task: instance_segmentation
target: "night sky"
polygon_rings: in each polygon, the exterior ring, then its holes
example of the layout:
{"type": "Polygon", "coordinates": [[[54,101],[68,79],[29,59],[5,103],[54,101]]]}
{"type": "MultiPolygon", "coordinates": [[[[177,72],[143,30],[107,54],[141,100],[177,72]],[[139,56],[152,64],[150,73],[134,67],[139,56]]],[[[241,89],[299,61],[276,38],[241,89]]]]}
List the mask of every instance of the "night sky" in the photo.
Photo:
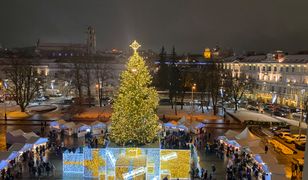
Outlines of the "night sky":
{"type": "Polygon", "coordinates": [[[253,50],[266,52],[278,49],[291,52],[302,50],[308,50],[308,0],[195,0],[69,0],[9,0],[0,2],[0,45],[9,47],[33,46],[38,38],[45,42],[72,42],[81,43],[85,41],[85,32],[88,25],[94,26],[97,34],[97,45],[99,49],[122,48],[127,49],[128,45],[133,39],[137,39],[142,44],[144,49],[151,49],[158,51],[163,44],[169,52],[174,44],[178,52],[202,52],[205,47],[213,47],[217,45],[226,48],[231,48],[238,52],[253,50]]]}

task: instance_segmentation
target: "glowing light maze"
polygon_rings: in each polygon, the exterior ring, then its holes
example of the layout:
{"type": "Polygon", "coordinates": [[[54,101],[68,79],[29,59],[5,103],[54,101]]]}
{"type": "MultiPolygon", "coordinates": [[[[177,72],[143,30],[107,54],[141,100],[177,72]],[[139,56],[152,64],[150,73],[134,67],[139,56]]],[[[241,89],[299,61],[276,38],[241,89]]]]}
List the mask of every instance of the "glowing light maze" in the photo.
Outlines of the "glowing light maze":
{"type": "Polygon", "coordinates": [[[77,173],[85,177],[93,177],[101,179],[124,179],[122,180],[131,179],[142,179],[157,180],[165,178],[163,177],[168,177],[168,179],[189,179],[190,163],[190,150],[166,150],[158,148],[102,148],[92,149],[85,147],[83,153],[77,152],[64,152],[63,157],[63,173],[77,173]]]}

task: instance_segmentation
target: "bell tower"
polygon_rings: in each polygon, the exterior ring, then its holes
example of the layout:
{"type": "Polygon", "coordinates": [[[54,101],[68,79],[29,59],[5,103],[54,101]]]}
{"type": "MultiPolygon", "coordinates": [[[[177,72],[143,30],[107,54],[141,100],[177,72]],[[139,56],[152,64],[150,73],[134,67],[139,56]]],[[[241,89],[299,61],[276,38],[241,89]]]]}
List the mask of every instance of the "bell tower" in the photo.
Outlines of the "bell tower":
{"type": "Polygon", "coordinates": [[[87,48],[88,54],[95,54],[96,52],[96,36],[94,28],[91,26],[90,25],[87,29],[87,48]]]}

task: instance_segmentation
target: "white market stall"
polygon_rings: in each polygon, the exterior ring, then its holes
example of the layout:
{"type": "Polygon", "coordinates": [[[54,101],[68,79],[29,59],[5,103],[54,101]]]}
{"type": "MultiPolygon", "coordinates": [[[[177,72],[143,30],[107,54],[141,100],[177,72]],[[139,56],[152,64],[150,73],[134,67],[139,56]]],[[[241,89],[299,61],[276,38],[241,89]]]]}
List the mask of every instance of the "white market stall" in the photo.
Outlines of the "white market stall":
{"type": "Polygon", "coordinates": [[[26,141],[32,137],[40,137],[38,136],[33,132],[26,133],[19,129],[18,130],[12,131],[7,132],[6,136],[6,140],[7,144],[22,143],[26,143],[26,141]]]}
{"type": "Polygon", "coordinates": [[[96,122],[91,123],[92,134],[95,135],[99,135],[104,133],[105,132],[106,132],[107,127],[105,123],[98,121],[94,121],[96,122]]]}
{"type": "Polygon", "coordinates": [[[61,130],[61,125],[62,125],[66,123],[66,121],[61,119],[61,120],[54,121],[50,122],[50,129],[52,130],[56,130],[54,131],[60,132],[61,130]]]}
{"type": "Polygon", "coordinates": [[[166,131],[167,130],[175,130],[177,127],[178,126],[170,122],[167,123],[163,123],[165,124],[163,125],[166,131]]]}
{"type": "Polygon", "coordinates": [[[77,124],[74,128],[74,133],[77,134],[77,137],[84,137],[88,131],[89,133],[91,129],[91,128],[92,127],[83,123],[81,123],[77,124]]]}
{"type": "Polygon", "coordinates": [[[176,130],[177,129],[180,131],[189,132],[189,128],[182,124],[180,124],[176,126],[176,130]]]}
{"type": "Polygon", "coordinates": [[[73,134],[74,133],[75,123],[73,122],[70,122],[63,124],[60,126],[63,131],[64,129],[64,134],[69,135],[69,136],[73,134]]]}
{"type": "Polygon", "coordinates": [[[247,126],[241,133],[235,136],[236,141],[243,147],[254,147],[259,146],[261,139],[253,134],[253,132],[252,134],[248,128],[247,126]]]}
{"type": "Polygon", "coordinates": [[[197,134],[201,133],[203,129],[205,126],[205,124],[201,122],[195,121],[193,121],[190,126],[190,131],[196,134],[197,134]]]}

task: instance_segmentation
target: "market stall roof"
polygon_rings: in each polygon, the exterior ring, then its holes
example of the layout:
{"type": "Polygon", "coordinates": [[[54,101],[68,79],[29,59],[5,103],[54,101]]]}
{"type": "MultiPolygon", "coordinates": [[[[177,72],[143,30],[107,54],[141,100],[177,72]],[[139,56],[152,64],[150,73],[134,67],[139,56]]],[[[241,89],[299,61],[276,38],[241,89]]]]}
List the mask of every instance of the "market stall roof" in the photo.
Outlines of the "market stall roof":
{"type": "Polygon", "coordinates": [[[8,131],[7,133],[13,136],[23,135],[26,133],[20,129],[18,129],[13,131],[8,131]]]}
{"type": "Polygon", "coordinates": [[[91,127],[90,126],[83,123],[78,123],[74,128],[79,130],[82,131],[86,131],[87,129],[91,129],[91,127]]]}
{"type": "Polygon", "coordinates": [[[91,127],[94,129],[105,128],[107,127],[105,123],[98,121],[94,121],[96,122],[91,123],[91,127]]]}
{"type": "Polygon", "coordinates": [[[228,138],[224,136],[219,136],[218,135],[217,140],[221,140],[227,142],[228,140],[228,138]]]}
{"type": "Polygon", "coordinates": [[[236,141],[234,140],[228,140],[227,143],[235,147],[239,147],[238,148],[242,146],[236,141]]]}
{"type": "Polygon", "coordinates": [[[260,140],[260,138],[256,136],[252,133],[250,131],[247,126],[241,133],[235,136],[236,139],[240,140],[244,140],[251,141],[260,140]]]}
{"type": "Polygon", "coordinates": [[[228,130],[225,134],[224,132],[224,136],[228,138],[230,140],[234,140],[236,135],[240,134],[239,133],[233,130],[228,130]]]}
{"type": "Polygon", "coordinates": [[[0,152],[0,160],[8,160],[9,161],[14,159],[18,156],[18,152],[16,151],[11,151],[13,152],[9,151],[5,151],[7,152],[0,152]]]}
{"type": "Polygon", "coordinates": [[[7,150],[9,151],[13,151],[24,152],[30,150],[33,146],[32,144],[22,143],[15,143],[7,150]]]}
{"type": "Polygon", "coordinates": [[[259,146],[251,146],[251,148],[247,147],[246,147],[249,151],[250,152],[254,154],[258,154],[265,153],[265,150],[259,146]]]}
{"type": "Polygon", "coordinates": [[[52,121],[50,124],[50,126],[59,126],[66,123],[66,121],[62,119],[59,120],[55,121],[52,121]]]}
{"type": "Polygon", "coordinates": [[[41,144],[46,143],[48,142],[48,138],[38,137],[31,137],[28,141],[27,139],[27,143],[30,144],[37,145],[41,144]]]}
{"type": "Polygon", "coordinates": [[[184,115],[178,122],[178,124],[182,124],[186,123],[186,117],[184,115]]]}
{"type": "Polygon", "coordinates": [[[185,131],[188,131],[189,130],[188,127],[184,126],[186,125],[181,124],[177,126],[177,129],[181,129],[185,131]]]}
{"type": "Polygon", "coordinates": [[[62,124],[61,127],[62,129],[66,129],[73,128],[75,127],[75,123],[73,122],[67,122],[69,123],[62,124]]]}
{"type": "Polygon", "coordinates": [[[176,128],[176,125],[173,124],[169,122],[168,123],[164,123],[164,126],[170,128],[176,128]]]}
{"type": "Polygon", "coordinates": [[[195,128],[199,129],[205,127],[205,124],[201,122],[195,121],[194,120],[191,124],[191,128],[195,128]]]}
{"type": "Polygon", "coordinates": [[[40,137],[38,135],[33,132],[28,132],[30,133],[26,133],[23,135],[26,139],[30,139],[32,137],[40,137]]]}
{"type": "Polygon", "coordinates": [[[7,167],[8,165],[8,161],[4,160],[1,160],[0,163],[0,170],[1,170],[7,167]]]}

